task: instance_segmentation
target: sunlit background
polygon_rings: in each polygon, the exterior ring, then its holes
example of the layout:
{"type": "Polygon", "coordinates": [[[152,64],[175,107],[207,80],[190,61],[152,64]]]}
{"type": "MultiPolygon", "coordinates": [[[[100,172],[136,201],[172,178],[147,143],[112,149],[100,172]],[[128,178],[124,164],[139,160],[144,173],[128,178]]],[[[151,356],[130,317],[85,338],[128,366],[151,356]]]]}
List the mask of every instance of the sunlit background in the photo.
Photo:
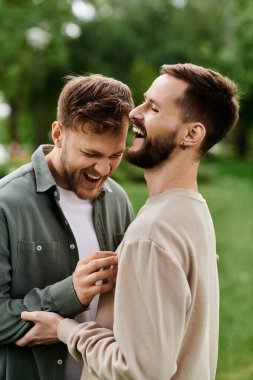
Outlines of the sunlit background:
{"type": "MultiPolygon", "coordinates": [[[[0,178],[24,162],[28,161],[32,152],[39,144],[51,142],[50,132],[51,124],[55,120],[57,99],[64,82],[64,75],[71,74],[100,73],[118,78],[130,85],[136,104],[142,102],[143,94],[159,72],[160,65],[167,63],[190,62],[212,68],[232,78],[238,85],[241,95],[241,109],[239,123],[227,139],[211,150],[201,165],[199,177],[200,190],[207,200],[214,219],[217,237],[217,249],[220,256],[219,266],[221,290],[220,350],[217,380],[253,380],[253,326],[252,322],[253,294],[253,112],[253,0],[95,0],[91,1],[73,0],[0,0],[0,178]]],[[[113,176],[126,188],[137,212],[147,197],[142,171],[123,163],[113,176]]]]}

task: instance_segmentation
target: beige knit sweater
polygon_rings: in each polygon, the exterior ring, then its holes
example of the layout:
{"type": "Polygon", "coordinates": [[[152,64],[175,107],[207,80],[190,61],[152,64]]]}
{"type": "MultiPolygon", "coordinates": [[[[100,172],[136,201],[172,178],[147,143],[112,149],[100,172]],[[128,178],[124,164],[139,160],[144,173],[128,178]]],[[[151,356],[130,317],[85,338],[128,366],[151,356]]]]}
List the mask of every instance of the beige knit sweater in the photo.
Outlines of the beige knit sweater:
{"type": "Polygon", "coordinates": [[[101,304],[98,311],[99,324],[94,322],[82,324],[66,319],[60,323],[58,333],[60,339],[67,344],[70,351],[75,358],[84,362],[84,368],[82,379],[129,380],[215,380],[218,346],[218,315],[219,301],[215,238],[212,220],[205,201],[200,194],[184,189],[174,189],[149,198],[128,230],[118,250],[119,258],[119,265],[115,295],[114,308],[110,299],[112,295],[101,296],[101,304]]]}

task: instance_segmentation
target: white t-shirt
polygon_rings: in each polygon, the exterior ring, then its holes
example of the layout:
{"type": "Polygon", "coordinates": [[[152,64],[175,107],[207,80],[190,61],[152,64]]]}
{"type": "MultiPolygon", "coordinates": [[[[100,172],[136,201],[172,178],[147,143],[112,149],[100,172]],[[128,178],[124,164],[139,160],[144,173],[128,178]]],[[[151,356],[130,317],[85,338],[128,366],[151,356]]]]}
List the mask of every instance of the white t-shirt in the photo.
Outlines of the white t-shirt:
{"type": "MultiPolygon", "coordinates": [[[[100,250],[93,223],[92,213],[93,213],[92,200],[83,200],[77,197],[74,192],[58,187],[60,194],[60,205],[74,235],[77,245],[80,259],[84,258],[93,252],[100,250]]],[[[69,353],[66,360],[64,380],[79,380],[81,376],[82,363],[76,362],[69,353]]],[[[78,315],[75,319],[80,322],[93,321],[95,320],[99,296],[98,294],[92,301],[88,310],[78,315]]]]}

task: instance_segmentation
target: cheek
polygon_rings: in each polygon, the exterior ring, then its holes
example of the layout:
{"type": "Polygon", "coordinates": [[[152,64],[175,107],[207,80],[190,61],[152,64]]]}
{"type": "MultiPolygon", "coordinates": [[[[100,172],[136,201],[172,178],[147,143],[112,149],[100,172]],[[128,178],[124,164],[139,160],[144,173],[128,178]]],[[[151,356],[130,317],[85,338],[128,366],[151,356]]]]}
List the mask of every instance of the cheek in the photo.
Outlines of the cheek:
{"type": "Polygon", "coordinates": [[[152,120],[146,120],[145,124],[146,132],[148,137],[152,137],[156,135],[158,133],[159,129],[159,125],[156,121],[152,120]]]}
{"type": "Polygon", "coordinates": [[[151,137],[162,134],[165,134],[169,132],[170,128],[170,127],[169,123],[164,122],[164,120],[160,119],[151,120],[147,121],[146,128],[148,136],[151,137]]]}
{"type": "Polygon", "coordinates": [[[73,160],[73,167],[79,168],[80,169],[90,167],[94,165],[95,163],[95,162],[94,158],[90,157],[90,158],[82,156],[81,156],[73,160]]]}
{"type": "Polygon", "coordinates": [[[111,164],[111,169],[112,171],[116,169],[119,165],[122,159],[122,157],[118,158],[112,161],[111,164]]]}

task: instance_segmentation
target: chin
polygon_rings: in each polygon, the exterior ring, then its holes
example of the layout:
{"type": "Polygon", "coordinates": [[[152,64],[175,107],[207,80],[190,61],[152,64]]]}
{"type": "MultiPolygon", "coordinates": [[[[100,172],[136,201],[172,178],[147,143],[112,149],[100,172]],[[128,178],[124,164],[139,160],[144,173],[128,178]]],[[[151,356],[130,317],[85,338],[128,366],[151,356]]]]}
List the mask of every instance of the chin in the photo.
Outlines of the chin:
{"type": "Polygon", "coordinates": [[[135,153],[139,151],[141,148],[142,147],[136,147],[132,146],[130,147],[125,150],[125,152],[126,156],[128,153],[132,154],[130,153],[135,153]]]}
{"type": "Polygon", "coordinates": [[[76,194],[78,198],[86,200],[93,200],[97,198],[101,193],[101,188],[99,188],[99,189],[91,191],[75,191],[75,195],[76,194]]]}

